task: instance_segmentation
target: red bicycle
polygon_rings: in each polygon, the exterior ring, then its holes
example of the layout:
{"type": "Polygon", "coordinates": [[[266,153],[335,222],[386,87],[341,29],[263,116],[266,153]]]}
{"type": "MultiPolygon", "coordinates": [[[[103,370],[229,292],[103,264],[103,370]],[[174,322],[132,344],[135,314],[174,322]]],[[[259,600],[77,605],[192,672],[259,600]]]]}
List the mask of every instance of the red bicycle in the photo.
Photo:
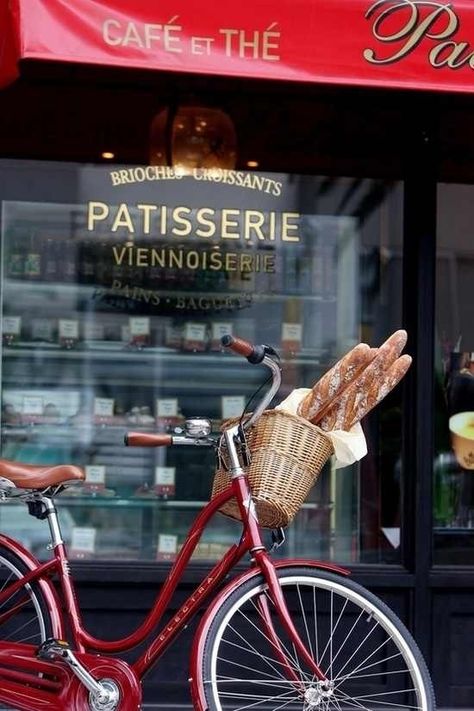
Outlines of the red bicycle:
{"type": "MultiPolygon", "coordinates": [[[[15,540],[0,535],[0,569],[3,577],[0,593],[0,701],[14,708],[30,711],[135,711],[141,707],[141,680],[206,600],[208,605],[196,633],[191,654],[191,691],[194,708],[200,711],[338,710],[436,709],[430,674],[414,641],[399,619],[375,596],[348,578],[345,570],[333,564],[309,560],[274,561],[262,541],[262,533],[247,476],[248,454],[246,437],[279,389],[281,375],[276,352],[268,346],[253,346],[240,339],[225,337],[224,344],[253,363],[264,363],[272,372],[272,385],[251,416],[227,427],[218,438],[212,438],[208,421],[199,419],[189,420],[184,435],[129,433],[125,439],[132,446],[164,446],[175,445],[214,446],[225,450],[230,485],[210,501],[199,514],[148,616],[133,634],[115,641],[97,639],[84,629],[53,497],[72,483],[83,481],[83,470],[73,466],[36,467],[4,460],[0,461],[0,492],[3,500],[14,498],[24,501],[32,515],[49,522],[53,558],[42,564],[15,540]],[[231,500],[235,503],[242,526],[242,534],[167,624],[160,627],[160,620],[209,519],[231,500]],[[150,638],[147,649],[131,664],[125,663],[118,655],[150,638]],[[249,556],[250,566],[222,587],[223,579],[244,556],[249,556]]],[[[274,537],[277,545],[283,541],[282,530],[274,537]]]]}

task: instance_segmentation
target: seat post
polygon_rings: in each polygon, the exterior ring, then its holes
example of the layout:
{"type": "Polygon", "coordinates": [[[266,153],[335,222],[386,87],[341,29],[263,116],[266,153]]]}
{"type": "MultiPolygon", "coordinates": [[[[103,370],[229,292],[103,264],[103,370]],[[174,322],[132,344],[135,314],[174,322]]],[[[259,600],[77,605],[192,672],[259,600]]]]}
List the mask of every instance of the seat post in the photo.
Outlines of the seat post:
{"type": "Polygon", "coordinates": [[[64,544],[62,537],[57,510],[55,506],[54,501],[50,498],[45,496],[41,496],[41,501],[45,508],[44,516],[47,518],[49,526],[53,548],[60,544],[64,544]]]}

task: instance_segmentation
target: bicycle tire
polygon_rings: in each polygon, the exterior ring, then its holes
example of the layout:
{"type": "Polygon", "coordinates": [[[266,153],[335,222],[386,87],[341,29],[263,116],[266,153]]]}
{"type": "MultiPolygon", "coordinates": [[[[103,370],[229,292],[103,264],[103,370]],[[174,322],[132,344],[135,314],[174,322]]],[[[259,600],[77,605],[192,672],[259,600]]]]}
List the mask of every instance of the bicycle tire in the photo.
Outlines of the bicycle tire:
{"type": "Polygon", "coordinates": [[[277,571],[290,612],[301,637],[332,684],[330,691],[317,684],[317,680],[301,662],[273,613],[273,623],[286,657],[301,680],[297,685],[283,671],[284,666],[272,647],[256,606],[256,601],[261,594],[268,598],[267,587],[261,574],[246,580],[233,590],[216,612],[203,643],[202,678],[204,693],[209,711],[236,711],[247,709],[254,711],[330,711],[353,711],[357,709],[372,711],[415,709],[422,711],[435,711],[436,706],[432,682],[424,660],[412,636],[400,620],[381,600],[354,581],[328,572],[302,566],[281,568],[277,571]],[[307,620],[308,613],[312,615],[311,624],[307,620]]]}

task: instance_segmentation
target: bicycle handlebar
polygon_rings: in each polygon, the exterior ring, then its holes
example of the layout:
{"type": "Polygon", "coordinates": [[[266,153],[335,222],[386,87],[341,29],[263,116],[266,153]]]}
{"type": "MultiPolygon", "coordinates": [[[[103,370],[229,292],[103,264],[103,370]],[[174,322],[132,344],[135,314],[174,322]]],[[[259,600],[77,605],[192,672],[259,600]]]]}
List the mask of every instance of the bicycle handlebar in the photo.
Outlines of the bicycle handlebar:
{"type": "MultiPolygon", "coordinates": [[[[242,424],[245,430],[256,422],[278,391],[281,383],[281,374],[279,365],[271,356],[278,358],[278,354],[272,347],[265,345],[256,346],[242,339],[228,335],[221,338],[221,345],[244,357],[252,364],[257,364],[261,363],[269,368],[272,373],[272,384],[268,391],[249,418],[242,424]]],[[[124,437],[125,446],[142,447],[154,447],[169,446],[173,444],[209,444],[208,440],[204,438],[194,440],[186,437],[174,437],[170,434],[160,433],[128,432],[124,437]]]]}
{"type": "Polygon", "coordinates": [[[172,443],[172,436],[168,434],[158,433],[129,432],[124,435],[124,441],[126,446],[149,447],[153,447],[170,446],[172,443]]]}
{"type": "Polygon", "coordinates": [[[242,339],[228,335],[221,338],[221,344],[236,353],[242,355],[247,358],[248,362],[255,364],[261,363],[269,368],[272,373],[272,385],[264,397],[255,409],[250,418],[243,423],[244,430],[248,428],[257,421],[278,391],[281,383],[281,374],[279,366],[271,356],[272,355],[278,359],[278,354],[272,347],[265,345],[255,346],[248,342],[242,339]]]}
{"type": "Polygon", "coordinates": [[[266,346],[256,346],[240,338],[229,335],[226,335],[221,338],[221,345],[228,348],[234,352],[247,358],[248,361],[253,364],[258,364],[262,362],[266,354],[266,346]]]}

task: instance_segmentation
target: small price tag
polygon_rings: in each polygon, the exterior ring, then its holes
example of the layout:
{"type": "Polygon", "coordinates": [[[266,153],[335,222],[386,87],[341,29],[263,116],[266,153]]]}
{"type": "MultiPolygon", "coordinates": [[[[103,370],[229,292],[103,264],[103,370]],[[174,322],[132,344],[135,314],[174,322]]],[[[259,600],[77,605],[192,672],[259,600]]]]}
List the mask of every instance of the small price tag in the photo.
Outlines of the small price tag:
{"type": "Polygon", "coordinates": [[[232,418],[241,416],[245,406],[245,396],[222,396],[222,417],[224,420],[232,418]]]}
{"type": "Polygon", "coordinates": [[[139,337],[149,336],[150,332],[150,319],[147,317],[130,317],[129,324],[130,334],[132,338],[136,336],[139,337]]]}
{"type": "Polygon", "coordinates": [[[3,334],[8,335],[16,336],[20,335],[21,329],[21,317],[6,316],[3,318],[2,329],[3,334]]]}
{"type": "Polygon", "coordinates": [[[178,543],[178,537],[173,534],[159,534],[158,538],[157,555],[157,560],[164,561],[171,561],[175,559],[177,551],[178,543]]]}
{"type": "Polygon", "coordinates": [[[232,335],[233,327],[231,322],[212,322],[212,339],[220,341],[221,338],[226,335],[232,335]]]}
{"type": "Polygon", "coordinates": [[[206,328],[205,324],[193,323],[194,322],[189,322],[185,324],[185,339],[192,341],[206,341],[206,328]]]}
{"type": "Polygon", "coordinates": [[[85,470],[86,472],[86,478],[85,483],[86,487],[90,490],[101,490],[105,488],[105,481],[106,467],[103,465],[87,465],[85,470]]]}
{"type": "Polygon", "coordinates": [[[37,415],[42,416],[44,409],[44,402],[42,397],[38,396],[26,396],[23,398],[22,409],[22,413],[26,415],[37,415]]]}
{"type": "Polygon", "coordinates": [[[169,467],[157,466],[155,469],[155,491],[158,495],[167,496],[174,496],[175,492],[175,467],[169,467]]]}
{"type": "Polygon", "coordinates": [[[96,534],[96,529],[92,527],[73,527],[72,532],[71,544],[70,548],[77,554],[93,554],[95,550],[96,534]]]}
{"type": "Polygon", "coordinates": [[[178,416],[178,399],[156,399],[156,411],[157,417],[162,417],[166,418],[178,416]]]}
{"type": "Polygon", "coordinates": [[[282,341],[292,341],[301,342],[302,338],[302,324],[298,323],[282,323],[282,341]]]}
{"type": "Polygon", "coordinates": [[[94,398],[94,415],[97,417],[113,417],[114,411],[114,398],[94,398]]]}
{"type": "Polygon", "coordinates": [[[282,348],[287,351],[293,352],[297,352],[301,350],[302,336],[302,323],[282,323],[282,348]]]}
{"type": "Polygon", "coordinates": [[[205,324],[190,322],[186,322],[184,330],[184,340],[183,345],[186,350],[204,351],[206,347],[207,334],[206,333],[207,329],[205,324]]]}
{"type": "Polygon", "coordinates": [[[59,336],[61,339],[74,340],[78,340],[79,336],[79,324],[77,320],[65,319],[59,319],[59,336]]]}

